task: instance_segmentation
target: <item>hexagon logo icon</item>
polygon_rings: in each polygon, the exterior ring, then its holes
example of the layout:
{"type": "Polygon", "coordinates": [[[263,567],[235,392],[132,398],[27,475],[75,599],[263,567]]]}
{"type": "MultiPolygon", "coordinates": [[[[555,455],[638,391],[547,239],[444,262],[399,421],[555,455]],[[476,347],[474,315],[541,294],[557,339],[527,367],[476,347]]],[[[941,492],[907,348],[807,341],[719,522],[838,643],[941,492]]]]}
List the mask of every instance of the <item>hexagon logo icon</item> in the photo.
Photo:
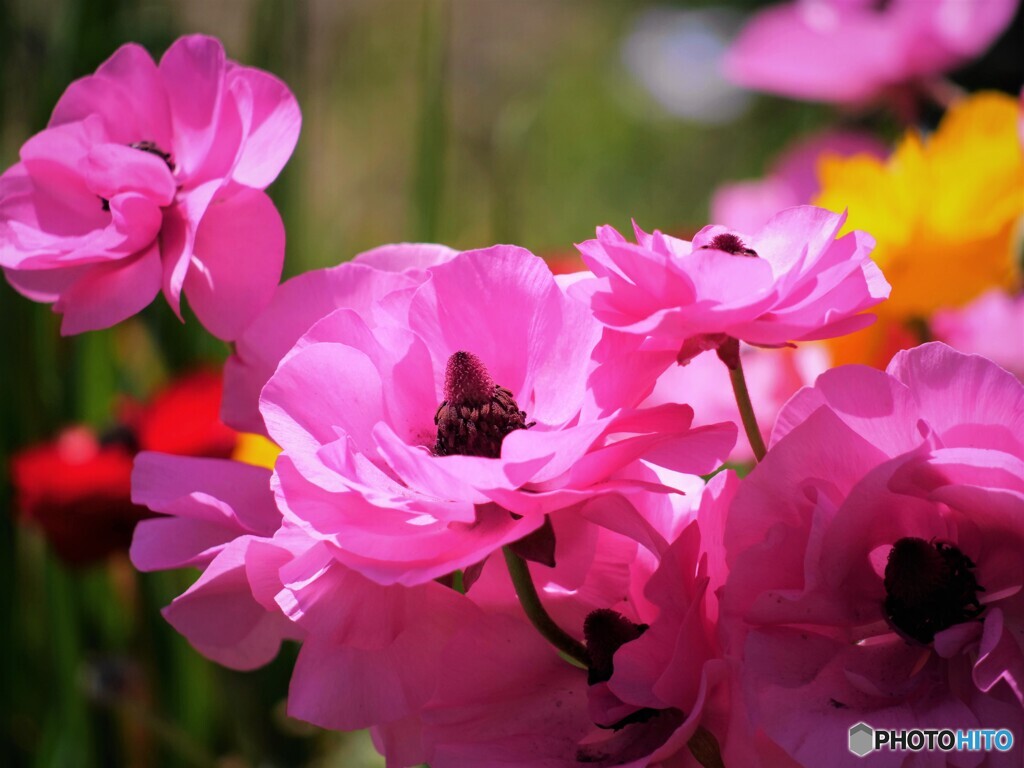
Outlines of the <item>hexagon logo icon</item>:
{"type": "Polygon", "coordinates": [[[863,757],[872,752],[874,748],[873,728],[865,723],[860,722],[849,729],[849,751],[859,757],[863,757]]]}

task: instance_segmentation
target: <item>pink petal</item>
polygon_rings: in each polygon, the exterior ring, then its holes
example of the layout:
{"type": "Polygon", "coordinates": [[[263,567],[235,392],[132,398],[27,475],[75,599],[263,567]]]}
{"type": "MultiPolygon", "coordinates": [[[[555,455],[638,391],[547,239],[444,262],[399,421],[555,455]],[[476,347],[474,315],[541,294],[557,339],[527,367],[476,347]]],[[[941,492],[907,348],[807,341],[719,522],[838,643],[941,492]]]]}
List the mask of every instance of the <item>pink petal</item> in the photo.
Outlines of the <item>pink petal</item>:
{"type": "Polygon", "coordinates": [[[272,75],[258,69],[229,65],[227,77],[229,90],[234,94],[240,87],[246,90],[245,99],[249,107],[245,122],[248,127],[231,177],[238,183],[262,190],[275,179],[290,157],[297,142],[301,125],[301,114],[295,97],[284,83],[272,75]]]}
{"type": "Polygon", "coordinates": [[[87,181],[91,190],[101,197],[108,200],[123,192],[135,192],[149,198],[158,206],[168,206],[173,199],[176,191],[176,183],[165,162],[154,154],[119,144],[108,143],[93,145],[85,159],[84,167],[87,181]]]}
{"type": "Polygon", "coordinates": [[[161,230],[161,250],[163,261],[162,289],[166,300],[180,320],[180,297],[192,257],[197,228],[213,198],[221,186],[221,180],[213,180],[187,192],[179,193],[176,204],[165,211],[163,226],[161,230]]]}
{"type": "Polygon", "coordinates": [[[243,670],[253,669],[269,662],[276,654],[282,640],[296,634],[280,613],[270,613],[253,599],[245,573],[245,557],[250,538],[244,537],[234,541],[219,554],[193,586],[164,609],[163,614],[167,621],[204,655],[228,667],[243,670]]]}
{"type": "Polygon", "coordinates": [[[133,43],[122,46],[92,75],[80,79],[71,84],[60,98],[48,124],[54,126],[79,121],[90,115],[98,115],[112,140],[125,145],[141,141],[152,141],[166,153],[172,150],[171,123],[168,101],[155,63],[147,51],[139,45],[133,43]]]}
{"type": "Polygon", "coordinates": [[[269,301],[280,279],[284,256],[285,234],[282,220],[271,200],[263,192],[242,188],[236,190],[225,199],[217,198],[206,210],[196,231],[193,257],[183,285],[190,306],[207,329],[219,338],[230,340],[237,338],[269,301]]]}
{"type": "Polygon", "coordinates": [[[224,78],[227,66],[223,45],[214,38],[198,35],[179,38],[166,52],[159,63],[159,73],[168,97],[174,134],[174,159],[182,174],[187,177],[197,172],[205,161],[216,139],[223,96],[224,78]]]}
{"type": "Polygon", "coordinates": [[[108,264],[97,264],[62,294],[53,308],[64,315],[61,327],[61,335],[72,335],[86,331],[109,327],[138,313],[154,299],[160,288],[161,271],[160,254],[157,245],[153,244],[147,250],[127,259],[121,259],[108,264]]]}

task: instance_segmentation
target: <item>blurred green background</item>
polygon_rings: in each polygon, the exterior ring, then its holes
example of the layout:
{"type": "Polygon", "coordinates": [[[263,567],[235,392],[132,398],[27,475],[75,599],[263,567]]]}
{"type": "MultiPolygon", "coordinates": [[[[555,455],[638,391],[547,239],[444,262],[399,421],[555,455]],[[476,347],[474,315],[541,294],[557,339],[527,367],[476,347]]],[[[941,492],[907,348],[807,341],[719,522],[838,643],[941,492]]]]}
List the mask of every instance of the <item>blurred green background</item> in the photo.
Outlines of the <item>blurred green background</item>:
{"type": "MultiPolygon", "coordinates": [[[[756,176],[788,141],[838,119],[829,108],[725,91],[706,75],[723,40],[757,2],[693,3],[568,0],[0,0],[0,167],[15,163],[20,144],[44,126],[54,103],[70,81],[91,72],[123,42],[142,42],[157,58],[180,33],[203,32],[220,37],[232,59],[274,72],[292,86],[305,119],[296,155],[269,191],[287,223],[286,274],[332,265],[378,244],[407,240],[439,241],[461,249],[512,241],[549,256],[567,255],[601,223],[628,228],[630,216],[646,227],[685,232],[706,224],[709,194],[721,181],[756,176]]],[[[143,398],[172,374],[201,362],[221,363],[228,349],[205,335],[193,318],[182,327],[160,298],[138,319],[110,330],[62,340],[50,308],[26,301],[0,284],[0,502],[0,593],[0,704],[3,765],[64,766],[381,766],[365,735],[327,734],[285,717],[284,704],[294,648],[264,670],[240,675],[205,661],[164,623],[157,610],[189,585],[194,573],[137,575],[123,557],[87,571],[69,572],[49,554],[41,537],[13,521],[7,465],[10,453],[73,422],[108,426],[118,392],[143,398]]],[[[1013,86],[1019,43],[1012,41],[961,75],[962,83],[1013,86]]],[[[871,124],[891,136],[896,127],[871,114],[840,119],[871,124]]]]}

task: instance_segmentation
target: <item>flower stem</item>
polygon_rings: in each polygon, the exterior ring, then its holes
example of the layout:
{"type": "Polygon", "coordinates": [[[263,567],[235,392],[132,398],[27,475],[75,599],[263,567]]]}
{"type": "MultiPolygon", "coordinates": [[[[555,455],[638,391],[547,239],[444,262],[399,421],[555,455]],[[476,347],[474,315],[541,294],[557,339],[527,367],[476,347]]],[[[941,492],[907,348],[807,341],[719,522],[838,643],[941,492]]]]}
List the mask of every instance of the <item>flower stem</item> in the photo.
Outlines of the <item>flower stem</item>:
{"type": "Polygon", "coordinates": [[[544,608],[529,571],[527,563],[506,545],[503,552],[516,594],[529,620],[545,639],[565,655],[584,666],[589,666],[589,656],[583,644],[568,634],[558,626],[544,608]]]}
{"type": "Polygon", "coordinates": [[[755,417],[741,362],[737,354],[734,365],[726,364],[729,371],[730,379],[744,428],[755,457],[759,463],[763,459],[767,450],[755,417]]]}

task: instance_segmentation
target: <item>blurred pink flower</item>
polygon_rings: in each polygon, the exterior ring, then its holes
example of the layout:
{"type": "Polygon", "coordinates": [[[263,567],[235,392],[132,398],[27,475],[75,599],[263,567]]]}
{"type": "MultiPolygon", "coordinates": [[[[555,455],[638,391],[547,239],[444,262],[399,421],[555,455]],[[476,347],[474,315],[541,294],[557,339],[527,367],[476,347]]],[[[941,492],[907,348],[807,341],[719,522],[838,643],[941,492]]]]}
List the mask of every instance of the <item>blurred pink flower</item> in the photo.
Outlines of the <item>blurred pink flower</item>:
{"type": "Polygon", "coordinates": [[[637,244],[632,244],[611,227],[600,227],[596,238],[578,246],[594,277],[575,281],[569,292],[589,304],[596,318],[616,332],[606,334],[594,355],[604,368],[596,373],[594,384],[599,402],[606,405],[632,396],[648,394],[658,376],[675,361],[685,364],[703,351],[719,349],[737,339],[760,346],[779,347],[795,341],[830,338],[869,326],[875,316],[860,313],[887,298],[890,287],[869,256],[874,243],[870,236],[857,230],[836,239],[846,217],[819,208],[803,206],[780,211],[752,237],[717,225],[704,227],[690,242],[656,232],[650,235],[636,227],[637,244]],[[613,379],[605,371],[618,372],[613,379]]]}
{"type": "Polygon", "coordinates": [[[734,42],[725,64],[726,74],[741,85],[794,98],[831,102],[852,103],[869,101],[890,87],[908,84],[946,72],[983,53],[1012,21],[1019,0],[853,0],[798,0],[769,7],[755,15],[734,42]]]}
{"type": "MultiPolygon", "coordinates": [[[[815,378],[829,368],[829,354],[822,344],[807,344],[797,348],[767,349],[743,345],[740,353],[755,414],[765,432],[769,433],[778,413],[788,399],[802,387],[813,384],[815,378]]],[[[659,377],[652,393],[644,402],[646,407],[683,400],[694,408],[694,426],[730,421],[742,429],[742,423],[729,378],[728,370],[714,355],[700,355],[684,366],[672,366],[659,377]]],[[[754,457],[748,440],[738,440],[730,456],[731,461],[753,461],[754,457]]]]}
{"type": "Polygon", "coordinates": [[[56,105],[47,128],[22,145],[19,162],[0,177],[0,264],[13,288],[34,300],[54,303],[54,310],[64,315],[61,333],[68,334],[108,327],[144,309],[160,290],[178,315],[182,291],[201,322],[217,337],[233,340],[271,296],[281,274],[285,234],[279,214],[263,189],[275,179],[295,147],[302,119],[289,88],[268,73],[227,61],[222,45],[216,39],[195,35],[176,40],[157,65],[140,45],[124,45],[93,74],[71,84],[56,105]]]}
{"type": "Polygon", "coordinates": [[[930,320],[930,328],[935,337],[964,352],[982,355],[992,360],[1024,381],[1024,294],[1013,296],[995,288],[961,309],[939,311],[930,320]]]}
{"type": "MultiPolygon", "coordinates": [[[[567,298],[542,260],[517,247],[498,246],[464,253],[430,268],[419,288],[394,292],[379,303],[375,318],[349,309],[338,309],[315,324],[283,360],[262,391],[261,409],[270,436],[284,449],[276,464],[275,489],[286,518],[329,546],[340,561],[381,584],[420,584],[481,563],[493,552],[542,528],[549,513],[578,505],[600,494],[625,494],[644,485],[619,474],[641,457],[674,470],[701,473],[715,469],[733,445],[736,432],[731,424],[691,429],[692,409],[680,404],[638,411],[626,406],[600,415],[591,403],[587,382],[591,353],[602,330],[583,305],[567,298]]],[[[627,503],[608,524],[644,527],[639,513],[627,503]]]]}
{"type": "Polygon", "coordinates": [[[353,260],[334,267],[303,273],[278,286],[270,302],[237,340],[234,351],[225,366],[225,395],[222,406],[224,422],[244,432],[261,433],[267,432],[259,408],[260,392],[284,356],[315,323],[337,309],[348,308],[358,312],[367,323],[372,325],[378,302],[390,293],[414,289],[426,276],[425,267],[448,260],[458,252],[443,246],[426,244],[396,244],[381,246],[356,256],[353,260]]]}
{"type": "Polygon", "coordinates": [[[729,512],[725,540],[730,575],[720,595],[727,654],[739,663],[745,696],[738,710],[746,712],[752,729],[766,734],[804,766],[855,766],[860,761],[847,750],[847,729],[860,719],[879,727],[1004,727],[1019,733],[1024,725],[1024,562],[1024,385],[990,361],[933,342],[895,356],[886,373],[858,365],[830,370],[789,402],[777,420],[768,456],[742,483],[729,512]]]}
{"type": "Polygon", "coordinates": [[[881,158],[887,156],[887,148],[884,143],[870,134],[853,131],[830,131],[803,138],[784,151],[772,164],[764,178],[723,184],[713,194],[710,206],[710,218],[731,229],[748,232],[758,231],[779,211],[794,206],[810,204],[821,190],[817,169],[820,158],[832,156],[845,157],[864,153],[881,158]]]}

